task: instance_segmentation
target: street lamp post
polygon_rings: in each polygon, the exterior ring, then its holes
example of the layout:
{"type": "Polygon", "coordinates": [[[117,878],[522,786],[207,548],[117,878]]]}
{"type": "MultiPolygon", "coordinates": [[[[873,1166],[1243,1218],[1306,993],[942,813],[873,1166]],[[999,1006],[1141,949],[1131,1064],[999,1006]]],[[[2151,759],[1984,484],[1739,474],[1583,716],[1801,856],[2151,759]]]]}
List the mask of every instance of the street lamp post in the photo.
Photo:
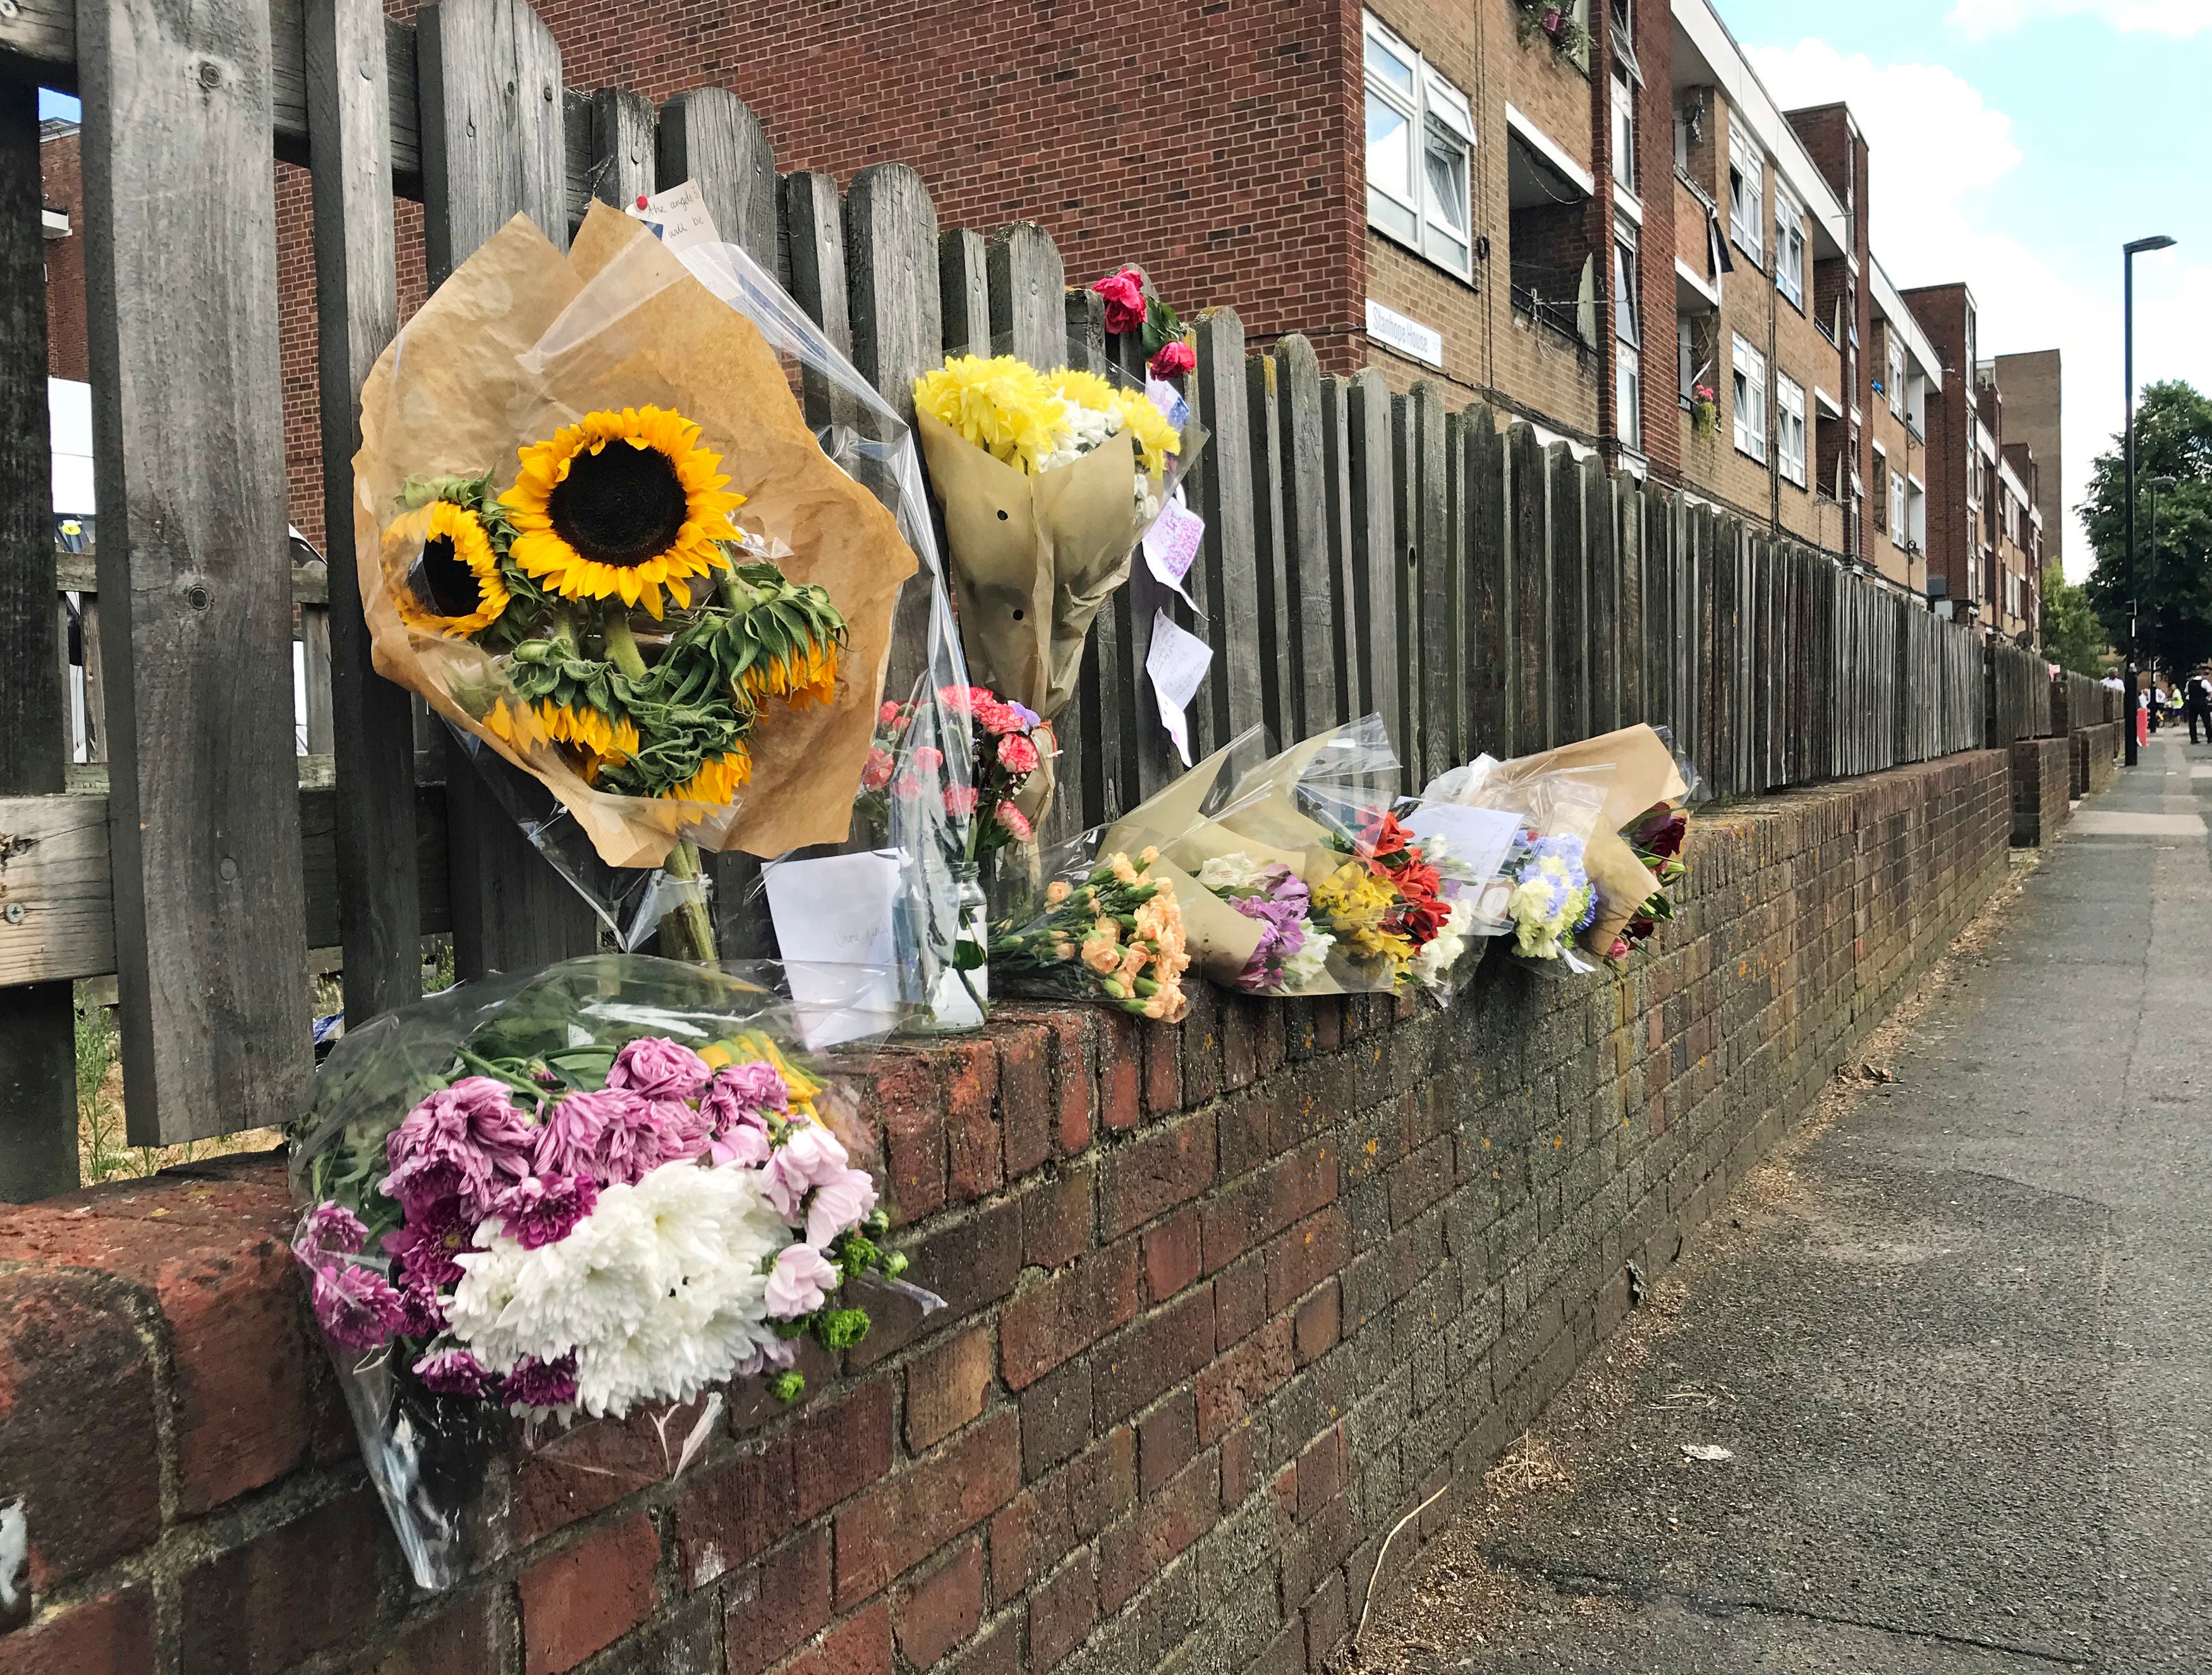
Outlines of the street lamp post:
{"type": "Polygon", "coordinates": [[[2134,385],[2132,362],[2132,263],[2136,253],[2172,247],[2176,240],[2167,235],[2154,235],[2124,244],[2124,358],[2125,385],[2125,575],[2130,609],[2127,670],[2127,712],[2124,726],[2125,764],[2131,767],[2137,763],[2136,721],[2139,700],[2139,676],[2136,630],[2136,575],[2134,385]]]}

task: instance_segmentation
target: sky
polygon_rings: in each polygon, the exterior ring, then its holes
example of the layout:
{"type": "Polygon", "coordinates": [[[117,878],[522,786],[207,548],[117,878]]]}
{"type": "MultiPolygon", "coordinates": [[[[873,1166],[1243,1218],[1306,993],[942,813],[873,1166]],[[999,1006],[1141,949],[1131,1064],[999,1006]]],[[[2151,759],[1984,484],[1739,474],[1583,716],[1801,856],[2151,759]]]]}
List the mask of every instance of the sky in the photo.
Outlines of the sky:
{"type": "Polygon", "coordinates": [[[2136,257],[2135,360],[2137,385],[2176,377],[2212,391],[2212,0],[1858,0],[1847,7],[1810,7],[1800,0],[1715,0],[1722,16],[1784,108],[1844,100],[1854,108],[1869,144],[1873,251],[1900,288],[1964,279],[1978,301],[1982,355],[2057,347],[2063,352],[2066,573],[2079,580],[2091,560],[2074,512],[2084,495],[2092,456],[2110,448],[2123,426],[2122,244],[2150,234],[2173,236],[2177,248],[2136,257]]]}

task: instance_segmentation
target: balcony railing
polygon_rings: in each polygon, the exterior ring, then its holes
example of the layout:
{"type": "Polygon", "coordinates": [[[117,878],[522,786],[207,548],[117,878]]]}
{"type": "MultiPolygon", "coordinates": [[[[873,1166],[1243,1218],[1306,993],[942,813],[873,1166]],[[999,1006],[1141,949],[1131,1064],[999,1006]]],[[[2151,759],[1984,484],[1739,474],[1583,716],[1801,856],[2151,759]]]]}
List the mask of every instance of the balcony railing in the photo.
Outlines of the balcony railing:
{"type": "Polygon", "coordinates": [[[1528,317],[1534,323],[1563,337],[1579,350],[1589,350],[1592,346],[1585,340],[1581,329],[1581,304],[1579,300],[1548,299],[1530,289],[1516,284],[1511,287],[1511,304],[1514,310],[1528,317]]]}

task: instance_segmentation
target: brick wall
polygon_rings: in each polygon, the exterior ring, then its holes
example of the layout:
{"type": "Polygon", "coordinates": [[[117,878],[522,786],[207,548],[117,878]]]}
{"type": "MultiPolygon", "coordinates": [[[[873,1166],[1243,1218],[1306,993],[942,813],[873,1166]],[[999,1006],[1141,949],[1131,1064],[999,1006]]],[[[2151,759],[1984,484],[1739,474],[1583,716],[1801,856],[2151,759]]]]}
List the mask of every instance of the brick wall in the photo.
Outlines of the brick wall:
{"type": "Polygon", "coordinates": [[[2077,798],[2108,789],[2118,776],[2117,765],[2124,747],[2121,722],[2109,722],[2078,727],[2069,735],[2072,762],[2072,795],[2077,798]]]}
{"type": "Polygon", "coordinates": [[[70,236],[48,241],[45,246],[50,377],[80,382],[89,380],[83,241],[84,218],[79,133],[73,125],[54,123],[43,125],[40,154],[44,207],[65,211],[70,220],[70,236]]]}
{"type": "Polygon", "coordinates": [[[927,1325],[894,1314],[793,1413],[744,1399],[685,1474],[661,1483],[649,1426],[605,1426],[562,1453],[496,1462],[474,1513],[485,1557],[450,1595],[416,1595],[371,1493],[282,1241],[289,1215],[274,1162],[234,1159],[0,1213],[0,1505],[21,1501],[30,1543],[28,1617],[0,1622],[0,1670],[192,1675],[551,1675],[560,1671],[805,1675],[1316,1669],[1345,1642],[1390,1526],[1447,1481],[1463,1492],[1567,1379],[2007,872],[2008,757],[1984,751],[1711,813],[1694,828],[1686,899],[1658,950],[1618,981],[1540,981],[1494,958],[1449,1013],[1362,999],[1285,1005],[1206,992],[1179,1029],[1153,1029],[1097,1009],[1012,1009],[981,1037],[887,1058],[866,1101],[915,1278],[949,1300],[927,1325]]]}
{"type": "Polygon", "coordinates": [[[2053,737],[2016,741],[2010,747],[2012,842],[2015,847],[2033,847],[2054,841],[2069,816],[2074,775],[2073,746],[2069,737],[2053,737]]]}

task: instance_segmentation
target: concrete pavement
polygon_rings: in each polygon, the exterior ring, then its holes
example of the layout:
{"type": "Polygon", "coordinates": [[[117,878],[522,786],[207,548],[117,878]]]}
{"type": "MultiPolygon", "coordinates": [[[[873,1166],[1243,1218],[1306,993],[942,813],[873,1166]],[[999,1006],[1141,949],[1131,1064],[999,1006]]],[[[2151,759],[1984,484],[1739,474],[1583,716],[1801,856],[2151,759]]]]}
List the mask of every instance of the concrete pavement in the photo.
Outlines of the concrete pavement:
{"type": "Polygon", "coordinates": [[[1780,1174],[1751,1181],[1663,1297],[1671,1318],[1631,1329],[1610,1375],[1597,1367],[1557,1419],[1566,1487],[1534,1487],[1472,1514],[1407,1586],[1377,1605],[1367,1666],[1440,1671],[1850,1672],[1852,1675],[2012,1675],[2012,1672],[2212,1670],[2212,751],[2166,731],[2111,792],[2092,800],[1893,1049],[1894,1083],[1871,1086],[1780,1174]],[[1693,1460],[1683,1444],[1725,1447],[1728,1460],[1693,1460]]]}

